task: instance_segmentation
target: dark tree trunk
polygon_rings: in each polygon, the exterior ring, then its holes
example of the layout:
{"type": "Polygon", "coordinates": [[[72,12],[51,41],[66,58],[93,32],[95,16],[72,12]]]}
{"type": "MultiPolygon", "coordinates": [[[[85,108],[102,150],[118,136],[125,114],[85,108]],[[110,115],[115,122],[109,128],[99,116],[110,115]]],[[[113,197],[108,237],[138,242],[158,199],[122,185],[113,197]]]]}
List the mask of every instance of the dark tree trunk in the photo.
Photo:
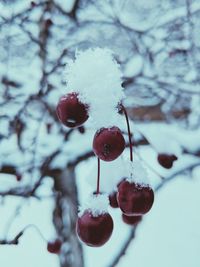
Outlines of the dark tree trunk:
{"type": "Polygon", "coordinates": [[[77,190],[75,178],[75,174],[74,167],[69,167],[63,172],[58,171],[55,177],[54,188],[56,194],[57,194],[54,213],[53,214],[53,221],[58,235],[63,239],[64,243],[62,247],[62,252],[60,255],[60,267],[83,267],[84,265],[82,247],[77,237],[76,232],[76,224],[78,205],[77,190]]]}

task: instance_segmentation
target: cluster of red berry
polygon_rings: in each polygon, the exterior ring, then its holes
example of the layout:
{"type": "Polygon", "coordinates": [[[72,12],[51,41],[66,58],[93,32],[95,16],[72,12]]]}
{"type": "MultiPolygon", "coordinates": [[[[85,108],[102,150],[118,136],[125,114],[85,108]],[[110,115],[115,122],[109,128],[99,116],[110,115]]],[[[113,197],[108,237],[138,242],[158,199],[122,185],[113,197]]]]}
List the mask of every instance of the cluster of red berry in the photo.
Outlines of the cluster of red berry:
{"type": "MultiPolygon", "coordinates": [[[[117,187],[117,191],[109,195],[109,199],[111,207],[119,207],[123,213],[122,217],[125,222],[132,225],[136,224],[141,220],[141,216],[147,213],[152,207],[154,200],[154,193],[151,187],[147,184],[134,182],[134,178],[132,173],[130,173],[130,177],[123,177],[117,187]]],[[[93,209],[85,209],[78,218],[76,227],[79,238],[85,243],[90,246],[96,247],[104,245],[107,242],[111,235],[113,230],[113,219],[107,211],[93,212],[93,209]]],[[[98,160],[97,190],[94,192],[94,196],[98,199],[101,194],[99,186],[100,174],[100,160],[107,161],[112,161],[119,157],[125,149],[126,143],[121,131],[118,127],[114,126],[109,128],[102,128],[96,132],[93,141],[93,150],[98,160]]],[[[77,93],[72,92],[62,97],[59,102],[57,108],[57,114],[60,121],[67,127],[73,128],[81,126],[89,117],[89,106],[81,102],[77,93]]],[[[133,157],[131,137],[129,122],[126,110],[121,103],[119,106],[119,111],[123,112],[126,118],[129,138],[130,156],[130,161],[133,161],[133,157]]]]}

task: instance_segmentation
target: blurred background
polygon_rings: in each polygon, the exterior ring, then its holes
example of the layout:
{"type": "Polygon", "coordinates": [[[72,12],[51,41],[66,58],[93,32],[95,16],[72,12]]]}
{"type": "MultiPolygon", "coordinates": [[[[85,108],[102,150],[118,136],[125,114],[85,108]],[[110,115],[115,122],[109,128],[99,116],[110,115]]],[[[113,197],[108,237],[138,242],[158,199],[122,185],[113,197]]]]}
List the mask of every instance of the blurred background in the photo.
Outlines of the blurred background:
{"type": "MultiPolygon", "coordinates": [[[[133,265],[137,267],[189,267],[200,267],[200,228],[200,104],[200,0],[55,0],[43,1],[15,0],[0,0],[0,7],[0,237],[0,266],[9,267],[14,265],[24,267],[84,267],[128,267],[133,265]],[[75,224],[77,216],[77,207],[91,191],[91,185],[88,181],[96,162],[92,150],[92,142],[94,131],[90,125],[73,130],[63,127],[58,121],[55,110],[59,97],[65,93],[64,67],[68,59],[73,59],[76,50],[84,50],[93,47],[106,47],[113,50],[117,61],[121,66],[126,97],[124,104],[127,108],[134,137],[134,151],[140,158],[149,173],[149,179],[156,192],[155,202],[152,209],[136,227],[123,224],[119,209],[110,209],[115,225],[113,234],[109,242],[101,248],[89,248],[79,242],[75,232],[75,224]],[[171,169],[167,169],[160,165],[157,159],[158,154],[175,154],[178,158],[171,169]],[[47,251],[47,242],[59,237],[63,244],[59,255],[52,254],[47,251]]],[[[101,179],[109,179],[109,175],[101,179]]]]}

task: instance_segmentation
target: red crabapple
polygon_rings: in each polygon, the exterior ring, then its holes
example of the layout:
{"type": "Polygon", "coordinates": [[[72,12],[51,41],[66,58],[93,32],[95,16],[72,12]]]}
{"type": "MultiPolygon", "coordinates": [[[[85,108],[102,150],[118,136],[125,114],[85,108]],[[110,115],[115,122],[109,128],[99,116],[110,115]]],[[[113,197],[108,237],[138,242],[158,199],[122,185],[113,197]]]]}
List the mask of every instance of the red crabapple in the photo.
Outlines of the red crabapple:
{"type": "Polygon", "coordinates": [[[145,185],[127,181],[126,180],[122,182],[121,182],[118,188],[118,191],[117,198],[119,206],[123,213],[128,216],[139,216],[144,214],[148,212],[151,208],[153,204],[154,200],[154,193],[152,189],[149,185],[145,185]]]}
{"type": "Polygon", "coordinates": [[[57,106],[57,115],[60,121],[66,126],[70,128],[73,128],[81,126],[88,118],[88,106],[80,102],[80,100],[78,98],[78,94],[76,93],[70,93],[66,95],[61,97],[57,106]]]}
{"type": "Polygon", "coordinates": [[[55,239],[54,241],[48,242],[47,247],[47,249],[50,253],[59,254],[61,249],[62,243],[60,239],[55,239]]]}
{"type": "Polygon", "coordinates": [[[115,127],[107,128],[102,128],[98,131],[96,133],[94,137],[93,144],[93,149],[96,156],[105,161],[110,161],[114,160],[119,156],[120,156],[123,151],[125,147],[125,141],[123,136],[119,128],[114,126],[115,127]]]}
{"type": "Polygon", "coordinates": [[[111,207],[114,208],[118,208],[119,206],[117,200],[117,193],[118,192],[114,191],[113,192],[109,194],[109,202],[111,207]]]}
{"type": "Polygon", "coordinates": [[[85,211],[82,216],[78,218],[76,226],[77,232],[78,235],[81,240],[89,246],[94,247],[98,247],[104,245],[109,239],[112,233],[113,229],[113,221],[111,216],[107,213],[96,215],[94,216],[90,210],[85,210],[85,211]]]}
{"type": "Polygon", "coordinates": [[[158,157],[157,157],[159,164],[163,167],[167,169],[169,169],[173,166],[174,160],[175,162],[178,158],[173,154],[166,154],[162,153],[164,154],[158,154],[158,157]]]}
{"type": "Polygon", "coordinates": [[[134,226],[138,224],[142,219],[142,216],[128,216],[122,213],[122,218],[123,222],[129,225],[134,225],[134,226]]]}

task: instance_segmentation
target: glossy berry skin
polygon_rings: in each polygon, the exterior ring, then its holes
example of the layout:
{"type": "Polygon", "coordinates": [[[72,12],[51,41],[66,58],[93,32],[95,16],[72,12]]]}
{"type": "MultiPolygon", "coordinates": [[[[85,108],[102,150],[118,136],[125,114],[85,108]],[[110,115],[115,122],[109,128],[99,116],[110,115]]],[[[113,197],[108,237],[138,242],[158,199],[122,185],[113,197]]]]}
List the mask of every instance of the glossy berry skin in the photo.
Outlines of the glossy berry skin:
{"type": "Polygon", "coordinates": [[[163,167],[167,169],[168,169],[172,168],[174,161],[176,161],[178,158],[173,154],[159,154],[157,159],[158,159],[159,164],[163,167]]]}
{"type": "Polygon", "coordinates": [[[112,233],[113,229],[113,221],[111,216],[107,213],[101,214],[97,216],[95,216],[88,210],[86,210],[82,216],[78,218],[76,226],[77,233],[80,239],[87,245],[93,247],[99,247],[105,244],[109,239],[112,233]]]}
{"type": "Polygon", "coordinates": [[[93,150],[97,157],[98,157],[102,160],[106,161],[110,161],[114,160],[119,156],[120,156],[123,151],[125,147],[125,141],[123,136],[119,128],[117,127],[112,127],[110,128],[102,128],[98,131],[96,133],[94,137],[93,144],[93,150]]]}
{"type": "Polygon", "coordinates": [[[60,121],[66,126],[70,128],[73,128],[81,126],[88,118],[88,106],[80,102],[76,93],[70,93],[60,98],[59,103],[58,103],[56,111],[57,111],[57,115],[60,121]]]}
{"type": "Polygon", "coordinates": [[[62,244],[61,240],[57,239],[53,240],[55,241],[48,242],[47,247],[47,249],[50,253],[59,254],[61,249],[62,244]]]}
{"type": "Polygon", "coordinates": [[[123,178],[118,182],[117,187],[118,189],[120,185],[120,184],[126,180],[125,176],[124,178],[123,178]]]}
{"type": "Polygon", "coordinates": [[[154,200],[154,193],[151,187],[147,185],[137,184],[133,182],[129,183],[131,182],[125,180],[125,181],[121,182],[118,188],[118,191],[117,198],[119,206],[123,213],[128,216],[139,216],[144,214],[148,212],[151,208],[153,204],[154,200]]]}
{"type": "Polygon", "coordinates": [[[142,216],[128,216],[122,213],[122,218],[123,222],[129,225],[131,225],[135,226],[142,220],[142,216]]]}
{"type": "Polygon", "coordinates": [[[109,202],[111,207],[114,208],[118,208],[119,206],[117,200],[117,193],[118,192],[114,191],[113,192],[109,194],[109,202]]]}

